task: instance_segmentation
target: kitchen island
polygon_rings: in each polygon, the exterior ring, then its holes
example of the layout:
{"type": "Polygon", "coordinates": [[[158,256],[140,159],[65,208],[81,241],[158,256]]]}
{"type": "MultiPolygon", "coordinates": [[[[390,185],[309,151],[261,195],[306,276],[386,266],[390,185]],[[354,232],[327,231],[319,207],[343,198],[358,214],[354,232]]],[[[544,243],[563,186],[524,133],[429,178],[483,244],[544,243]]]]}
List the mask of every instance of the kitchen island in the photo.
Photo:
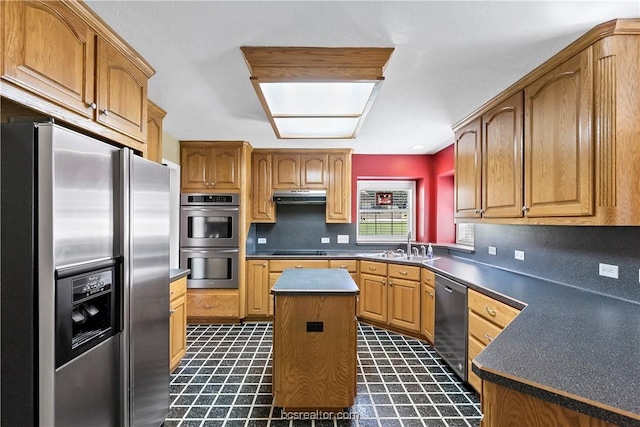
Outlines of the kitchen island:
{"type": "Polygon", "coordinates": [[[345,269],[316,269],[288,269],[283,272],[271,291],[275,298],[275,307],[273,341],[273,388],[274,404],[287,410],[342,410],[354,404],[356,389],[356,357],[357,351],[356,296],[360,290],[345,269]]]}

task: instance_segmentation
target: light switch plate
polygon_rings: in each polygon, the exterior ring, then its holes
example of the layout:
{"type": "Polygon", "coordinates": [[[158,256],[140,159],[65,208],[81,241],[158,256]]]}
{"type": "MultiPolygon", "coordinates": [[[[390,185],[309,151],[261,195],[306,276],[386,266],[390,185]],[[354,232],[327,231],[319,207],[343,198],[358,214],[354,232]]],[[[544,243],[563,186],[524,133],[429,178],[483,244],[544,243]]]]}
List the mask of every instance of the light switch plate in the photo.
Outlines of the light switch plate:
{"type": "Polygon", "coordinates": [[[496,247],[490,246],[488,246],[488,254],[491,255],[495,255],[497,254],[497,250],[496,247]]]}
{"type": "Polygon", "coordinates": [[[321,243],[324,244],[326,244],[330,243],[330,238],[328,237],[322,237],[321,239],[321,243]]]}
{"type": "Polygon", "coordinates": [[[514,257],[517,261],[518,260],[524,261],[525,257],[525,253],[524,251],[516,250],[514,252],[514,257]]]}
{"type": "Polygon", "coordinates": [[[348,244],[349,242],[349,235],[337,235],[337,243],[342,244],[348,244]]]}
{"type": "Polygon", "coordinates": [[[257,240],[257,243],[260,244],[265,244],[267,243],[267,239],[263,237],[261,239],[260,236],[257,240]]]}

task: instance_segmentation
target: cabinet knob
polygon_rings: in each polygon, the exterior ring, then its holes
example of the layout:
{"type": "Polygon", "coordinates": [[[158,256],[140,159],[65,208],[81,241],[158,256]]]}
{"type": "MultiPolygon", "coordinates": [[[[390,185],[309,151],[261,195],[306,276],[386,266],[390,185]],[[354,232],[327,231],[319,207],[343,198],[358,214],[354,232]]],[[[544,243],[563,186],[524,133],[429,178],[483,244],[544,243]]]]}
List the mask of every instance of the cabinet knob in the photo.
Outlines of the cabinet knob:
{"type": "Polygon", "coordinates": [[[434,294],[430,292],[428,292],[428,294],[432,299],[434,296],[434,294]]]}
{"type": "Polygon", "coordinates": [[[386,281],[385,280],[381,280],[381,283],[384,285],[386,285],[386,281]]]}
{"type": "Polygon", "coordinates": [[[391,280],[389,280],[388,284],[389,282],[389,286],[393,286],[393,281],[391,280]]]}
{"type": "Polygon", "coordinates": [[[333,214],[329,214],[329,217],[332,218],[333,218],[334,215],[333,214]]]}
{"type": "Polygon", "coordinates": [[[105,109],[101,111],[101,115],[102,114],[105,116],[109,116],[110,113],[108,109],[105,109]]]}
{"type": "Polygon", "coordinates": [[[485,310],[486,310],[488,314],[494,317],[496,316],[496,310],[491,308],[487,306],[485,306],[485,310]]]}
{"type": "Polygon", "coordinates": [[[92,103],[88,104],[88,107],[94,110],[98,109],[97,108],[97,104],[94,102],[90,102],[92,103]]]}
{"type": "Polygon", "coordinates": [[[477,209],[473,212],[477,215],[480,214],[480,210],[477,209]]]}
{"type": "Polygon", "coordinates": [[[172,310],[169,310],[170,315],[174,314],[175,310],[171,309],[172,310]]]}
{"type": "Polygon", "coordinates": [[[406,271],[399,271],[399,274],[407,276],[406,275],[409,273],[406,271]]]}
{"type": "Polygon", "coordinates": [[[522,210],[525,214],[529,209],[527,206],[523,206],[522,209],[522,210]]]}
{"type": "Polygon", "coordinates": [[[481,214],[483,214],[487,211],[484,209],[480,209],[479,212],[481,214]]]}
{"type": "Polygon", "coordinates": [[[263,267],[267,267],[267,264],[265,263],[262,264],[263,267]]]}
{"type": "Polygon", "coordinates": [[[304,267],[301,265],[296,265],[295,268],[297,269],[301,269],[304,267]]]}
{"type": "Polygon", "coordinates": [[[489,341],[490,342],[491,342],[495,339],[493,338],[488,334],[485,334],[485,339],[486,337],[489,341]]]}

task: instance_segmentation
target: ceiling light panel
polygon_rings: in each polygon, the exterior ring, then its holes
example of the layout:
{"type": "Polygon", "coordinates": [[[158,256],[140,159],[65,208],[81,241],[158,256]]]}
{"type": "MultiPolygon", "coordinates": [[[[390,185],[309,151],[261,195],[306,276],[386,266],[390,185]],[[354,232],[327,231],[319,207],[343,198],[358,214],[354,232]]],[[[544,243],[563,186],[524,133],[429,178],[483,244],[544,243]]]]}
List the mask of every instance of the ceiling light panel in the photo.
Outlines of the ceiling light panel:
{"type": "Polygon", "coordinates": [[[357,129],[360,117],[346,118],[337,117],[325,118],[320,118],[316,117],[310,118],[281,118],[275,117],[274,121],[279,131],[281,138],[294,138],[298,139],[315,138],[323,139],[338,138],[352,138],[357,129]]]}

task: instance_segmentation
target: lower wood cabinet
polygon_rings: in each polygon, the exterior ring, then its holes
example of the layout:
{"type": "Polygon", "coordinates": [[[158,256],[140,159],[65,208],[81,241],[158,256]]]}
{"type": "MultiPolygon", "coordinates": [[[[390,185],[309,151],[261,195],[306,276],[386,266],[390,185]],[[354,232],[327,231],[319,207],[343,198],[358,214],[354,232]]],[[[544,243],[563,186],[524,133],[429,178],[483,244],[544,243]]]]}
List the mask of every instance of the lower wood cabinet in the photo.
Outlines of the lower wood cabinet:
{"type": "Polygon", "coordinates": [[[270,290],[272,286],[269,282],[269,260],[247,260],[246,288],[247,292],[247,307],[246,312],[248,317],[259,316],[269,316],[271,303],[270,290]]]}
{"type": "Polygon", "coordinates": [[[434,344],[435,316],[435,273],[430,270],[423,268],[421,272],[422,292],[421,308],[422,326],[421,334],[430,342],[434,344]]]}
{"type": "Polygon", "coordinates": [[[545,401],[533,396],[486,381],[483,381],[482,406],[483,417],[481,423],[481,427],[521,426],[532,427],[567,426],[612,427],[616,425],[606,421],[594,418],[588,415],[545,401]]]}
{"type": "Polygon", "coordinates": [[[472,289],[468,289],[467,297],[468,311],[468,381],[481,396],[483,392],[482,381],[471,369],[472,361],[519,313],[519,310],[491,298],[472,289]]]}
{"type": "Polygon", "coordinates": [[[189,289],[187,293],[187,311],[188,321],[195,323],[210,323],[213,321],[239,321],[239,291],[234,289],[189,289]]]}
{"type": "Polygon", "coordinates": [[[421,300],[420,277],[420,267],[369,261],[360,261],[360,316],[365,319],[388,324],[406,330],[417,332],[421,330],[420,304],[421,300]]]}
{"type": "Polygon", "coordinates": [[[169,335],[169,343],[170,371],[175,370],[186,352],[186,332],[187,320],[186,297],[186,289],[187,279],[184,277],[175,281],[170,283],[170,312],[169,335]]]}

